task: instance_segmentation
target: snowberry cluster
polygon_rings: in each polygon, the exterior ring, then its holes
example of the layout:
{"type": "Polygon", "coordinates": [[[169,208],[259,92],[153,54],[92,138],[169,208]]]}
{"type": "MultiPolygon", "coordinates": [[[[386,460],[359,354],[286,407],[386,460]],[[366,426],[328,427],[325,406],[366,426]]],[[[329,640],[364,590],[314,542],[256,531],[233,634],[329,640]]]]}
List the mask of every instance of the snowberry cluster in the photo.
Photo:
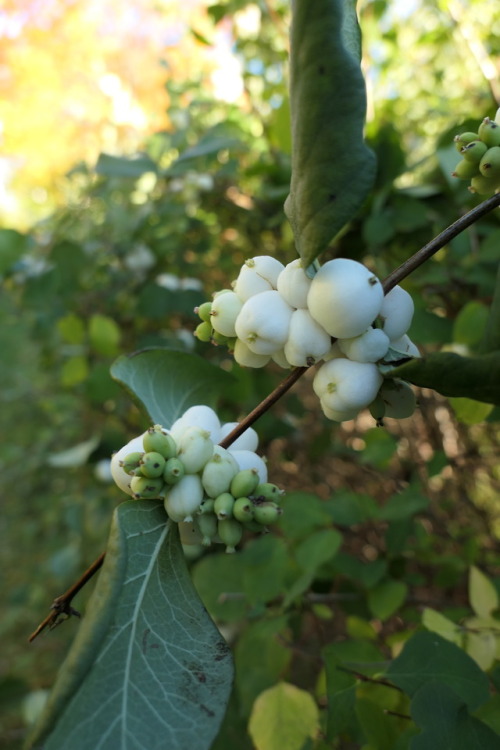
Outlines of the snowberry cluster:
{"type": "Polygon", "coordinates": [[[462,179],[470,180],[469,190],[480,195],[490,195],[500,190],[500,109],[498,109],[494,121],[487,117],[480,124],[477,132],[465,132],[455,136],[454,140],[456,148],[463,157],[453,171],[452,176],[462,179]]]}
{"type": "Polygon", "coordinates": [[[200,340],[226,344],[233,351],[236,361],[243,366],[264,367],[271,359],[282,367],[309,366],[324,360],[314,379],[313,386],[326,416],[335,421],[351,420],[358,412],[377,400],[373,411],[379,421],[384,416],[402,418],[413,414],[415,401],[412,389],[400,380],[386,384],[376,363],[384,359],[390,349],[411,357],[421,356],[407,335],[413,316],[414,306],[410,295],[397,285],[385,297],[381,282],[365,265],[351,259],[339,258],[326,262],[311,280],[307,275],[299,258],[285,266],[271,256],[257,256],[245,262],[231,290],[227,289],[216,293],[212,301],[195,308],[202,321],[195,331],[200,340]]]}
{"type": "Polygon", "coordinates": [[[277,520],[281,512],[279,501],[284,492],[268,481],[266,462],[255,453],[258,443],[257,433],[250,427],[226,450],[217,444],[235,428],[237,423],[221,424],[216,413],[209,406],[199,405],[190,408],[167,430],[158,425],[153,426],[142,435],[133,439],[112,457],[111,472],[116,483],[122,490],[136,499],[162,499],[168,516],[175,522],[190,525],[180,537],[185,541],[210,545],[212,541],[225,543],[227,552],[233,552],[241,538],[244,528],[259,532],[277,520]]]}

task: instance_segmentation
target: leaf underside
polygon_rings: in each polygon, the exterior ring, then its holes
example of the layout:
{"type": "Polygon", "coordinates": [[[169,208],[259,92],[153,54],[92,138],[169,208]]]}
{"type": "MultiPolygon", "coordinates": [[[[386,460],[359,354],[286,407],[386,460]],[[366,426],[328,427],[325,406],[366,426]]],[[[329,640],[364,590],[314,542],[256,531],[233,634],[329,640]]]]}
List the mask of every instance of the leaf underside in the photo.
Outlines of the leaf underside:
{"type": "Polygon", "coordinates": [[[360,35],[355,8],[355,0],[325,0],[318,2],[296,0],[292,3],[293,11],[290,62],[290,95],[292,126],[292,175],[290,193],[285,204],[285,211],[293,229],[298,252],[306,267],[323,251],[344,225],[352,219],[373,186],[376,172],[375,154],[364,144],[363,136],[366,108],[365,84],[360,69],[360,35]]]}
{"type": "Polygon", "coordinates": [[[115,511],[106,558],[84,619],[61,671],[45,711],[27,747],[46,750],[59,750],[66,747],[76,750],[185,750],[209,748],[222,720],[232,686],[233,671],[230,651],[207,613],[192,584],[178,539],[177,526],[168,520],[161,503],[154,501],[131,501],[121,504],[115,511]]]}
{"type": "Polygon", "coordinates": [[[111,376],[127,390],[137,403],[145,409],[151,420],[167,428],[190,407],[197,404],[211,405],[224,388],[230,386],[233,380],[231,375],[196,355],[180,351],[164,349],[149,349],[119,357],[111,366],[111,376]]]}
{"type": "Polygon", "coordinates": [[[421,359],[416,358],[394,369],[390,373],[391,377],[401,378],[417,386],[431,388],[448,397],[464,397],[491,404],[500,405],[500,351],[495,351],[481,356],[467,357],[450,352],[432,353],[421,359]]]}

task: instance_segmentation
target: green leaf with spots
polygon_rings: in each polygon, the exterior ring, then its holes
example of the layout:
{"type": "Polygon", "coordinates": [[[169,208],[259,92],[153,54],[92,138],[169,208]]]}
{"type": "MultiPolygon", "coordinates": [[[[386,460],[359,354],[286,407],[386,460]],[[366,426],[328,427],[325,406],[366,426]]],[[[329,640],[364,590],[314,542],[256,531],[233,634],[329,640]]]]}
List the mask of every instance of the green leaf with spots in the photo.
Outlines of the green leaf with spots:
{"type": "Polygon", "coordinates": [[[415,385],[433,389],[445,396],[467,398],[482,402],[500,405],[500,351],[495,351],[484,355],[473,357],[467,357],[449,352],[432,353],[421,359],[414,359],[390,371],[390,376],[403,379],[415,385]]]}
{"type": "Polygon", "coordinates": [[[290,61],[291,76],[290,91],[292,131],[292,173],[290,193],[285,204],[285,210],[294,232],[297,249],[306,266],[322,253],[337,233],[353,218],[374,184],[376,169],[375,156],[365,144],[363,136],[366,108],[365,84],[360,69],[360,36],[354,0],[325,0],[321,2],[295,0],[292,4],[293,12],[290,61]]]}
{"type": "Polygon", "coordinates": [[[190,407],[197,404],[211,405],[222,391],[233,383],[233,376],[195,355],[180,351],[164,349],[149,349],[118,358],[111,367],[111,376],[119,382],[146,411],[152,421],[168,427],[190,407]]]}
{"type": "Polygon", "coordinates": [[[131,501],[121,504],[115,511],[105,562],[76,638],[62,667],[46,708],[27,748],[55,750],[70,746],[74,750],[175,750],[208,749],[219,728],[231,690],[233,674],[230,651],[197,595],[189,575],[175,525],[167,519],[162,504],[154,501],[131,501]]]}

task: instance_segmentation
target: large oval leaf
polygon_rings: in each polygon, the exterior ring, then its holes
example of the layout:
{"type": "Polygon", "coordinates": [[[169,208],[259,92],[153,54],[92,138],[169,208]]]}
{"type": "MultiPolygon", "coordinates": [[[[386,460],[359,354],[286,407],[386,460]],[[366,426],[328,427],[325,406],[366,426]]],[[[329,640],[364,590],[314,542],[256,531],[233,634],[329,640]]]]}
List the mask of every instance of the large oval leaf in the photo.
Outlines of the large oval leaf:
{"type": "Polygon", "coordinates": [[[209,747],[220,725],[231,690],[233,674],[230,652],[195,591],[186,567],[175,524],[167,520],[162,504],[154,501],[130,501],[122,504],[115,511],[106,558],[84,619],[56,682],[45,711],[27,747],[48,750],[133,750],[203,750],[209,747]]]}
{"type": "Polygon", "coordinates": [[[454,397],[464,397],[478,401],[493,404],[500,405],[500,350],[483,355],[474,357],[466,357],[450,352],[442,352],[432,353],[422,359],[416,358],[390,371],[390,375],[407,381],[415,385],[433,389],[445,396],[454,397]]]}
{"type": "Polygon", "coordinates": [[[376,170],[375,156],[364,143],[363,135],[366,107],[365,85],[360,69],[360,37],[355,8],[355,0],[296,0],[292,4],[293,14],[290,61],[291,72],[290,93],[292,127],[292,175],[290,193],[285,204],[285,210],[292,226],[298,251],[305,265],[309,265],[323,250],[344,225],[351,220],[373,186],[376,170]]]}
{"type": "Polygon", "coordinates": [[[111,367],[111,376],[119,382],[146,411],[153,422],[168,427],[190,407],[196,404],[211,405],[218,394],[234,382],[231,375],[196,355],[180,351],[164,349],[148,349],[118,358],[111,367]]]}

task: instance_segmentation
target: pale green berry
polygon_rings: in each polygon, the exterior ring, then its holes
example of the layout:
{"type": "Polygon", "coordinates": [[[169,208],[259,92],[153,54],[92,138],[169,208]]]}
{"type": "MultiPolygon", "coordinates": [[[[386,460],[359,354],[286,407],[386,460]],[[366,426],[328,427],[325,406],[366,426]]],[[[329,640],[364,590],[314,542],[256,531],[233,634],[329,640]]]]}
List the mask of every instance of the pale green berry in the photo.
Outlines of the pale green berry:
{"type": "Polygon", "coordinates": [[[266,355],[270,356],[284,347],[288,337],[290,322],[293,310],[277,291],[270,290],[249,298],[244,304],[236,321],[235,328],[238,339],[243,341],[253,352],[259,355],[266,355]]]}
{"type": "Polygon", "coordinates": [[[210,546],[215,536],[217,535],[218,525],[217,519],[214,514],[203,514],[196,517],[196,524],[202,536],[202,546],[210,546]]]}
{"type": "Polygon", "coordinates": [[[173,485],[178,483],[182,479],[185,474],[184,465],[180,459],[176,457],[172,457],[166,461],[163,473],[163,479],[167,485],[173,485]]]}
{"type": "Polygon", "coordinates": [[[481,159],[489,147],[481,140],[476,140],[478,141],[473,141],[468,144],[462,149],[461,153],[464,159],[478,165],[481,159]]]}
{"type": "Polygon", "coordinates": [[[337,343],[340,349],[348,359],[359,362],[376,362],[384,357],[388,350],[390,343],[389,338],[384,331],[378,328],[370,328],[360,336],[347,339],[339,339],[337,343]]]}
{"type": "MultiPolygon", "coordinates": [[[[237,450],[244,450],[255,451],[258,446],[258,437],[257,433],[253,428],[249,427],[231,444],[230,448],[232,451],[237,450]]],[[[219,439],[221,441],[226,437],[238,426],[239,422],[229,422],[223,424],[221,427],[219,439]]]]}
{"type": "Polygon", "coordinates": [[[257,354],[250,349],[242,340],[237,339],[234,348],[233,353],[235,361],[242,367],[261,368],[268,364],[270,360],[270,356],[257,354]]]}
{"type": "Polygon", "coordinates": [[[255,489],[253,493],[253,497],[258,499],[271,501],[279,503],[284,494],[284,490],[281,490],[277,485],[270,483],[263,483],[258,485],[255,489]]]}
{"type": "Polygon", "coordinates": [[[159,497],[164,483],[162,478],[149,478],[141,476],[133,476],[130,484],[133,495],[136,499],[154,499],[159,497]]]}
{"type": "Polygon", "coordinates": [[[210,323],[210,315],[212,307],[212,302],[208,301],[203,303],[199,306],[195,308],[194,312],[198,315],[202,322],[210,323]]]}
{"type": "Polygon", "coordinates": [[[207,322],[202,322],[194,329],[194,336],[202,342],[207,343],[211,341],[212,337],[212,327],[211,323],[207,322]]]}
{"type": "Polygon", "coordinates": [[[148,452],[143,454],[141,461],[141,472],[145,477],[152,478],[159,477],[163,475],[166,462],[164,457],[159,452],[148,452]]]}
{"type": "Polygon", "coordinates": [[[254,505],[254,519],[260,524],[265,526],[276,522],[278,519],[282,511],[276,503],[272,502],[265,502],[254,505]]]}
{"type": "Polygon", "coordinates": [[[482,158],[479,164],[479,169],[482,175],[490,179],[500,179],[500,146],[495,146],[488,149],[482,158]]]}
{"type": "Polygon", "coordinates": [[[214,449],[214,445],[210,437],[210,433],[206,430],[200,427],[193,426],[187,428],[180,437],[178,443],[178,452],[177,457],[184,463],[185,474],[194,474],[201,471],[213,454],[214,449]]]}
{"type": "Polygon", "coordinates": [[[479,194],[480,195],[492,195],[496,190],[499,185],[498,180],[494,179],[490,179],[480,174],[471,179],[471,183],[469,187],[470,192],[479,194]]]}
{"type": "Polygon", "coordinates": [[[461,179],[470,179],[475,176],[478,172],[478,167],[476,163],[469,161],[463,158],[455,167],[454,171],[452,172],[452,176],[461,179]]]}
{"type": "Polygon", "coordinates": [[[127,454],[121,463],[123,470],[128,474],[133,475],[135,471],[139,467],[142,457],[144,454],[138,451],[127,454]]]}
{"type": "Polygon", "coordinates": [[[166,459],[167,459],[175,455],[177,451],[177,447],[175,442],[171,435],[161,430],[162,427],[156,426],[149,429],[143,439],[143,443],[145,452],[156,452],[161,454],[166,459]]]}
{"type": "Polygon", "coordinates": [[[213,510],[218,519],[221,520],[232,517],[233,513],[233,508],[235,500],[234,496],[228,492],[225,492],[215,498],[214,502],[214,506],[213,510]]]}
{"type": "MultiPolygon", "coordinates": [[[[175,424],[182,422],[183,429],[189,426],[200,427],[209,432],[211,440],[215,443],[219,442],[220,421],[217,414],[211,407],[202,404],[196,405],[190,407],[175,424]]],[[[171,428],[173,432],[174,424],[171,428]]]]}
{"type": "Polygon", "coordinates": [[[296,309],[291,316],[288,337],[283,350],[286,360],[292,365],[297,367],[310,366],[324,357],[329,351],[331,344],[331,337],[319,323],[313,319],[308,310],[304,309],[296,309]]]}
{"type": "Polygon", "coordinates": [[[230,493],[236,498],[249,496],[253,494],[253,492],[260,482],[258,471],[255,469],[246,469],[238,471],[230,483],[230,493]]]}
{"type": "Polygon", "coordinates": [[[218,521],[218,535],[223,543],[226,544],[226,553],[234,553],[236,545],[242,540],[243,528],[239,522],[231,518],[226,518],[228,519],[218,521]]]}
{"type": "Polygon", "coordinates": [[[230,338],[236,336],[235,323],[243,304],[241,300],[235,292],[228,292],[228,294],[222,295],[215,299],[212,306],[211,317],[211,324],[216,332],[230,338]]]}
{"type": "Polygon", "coordinates": [[[240,497],[235,500],[233,508],[233,515],[236,520],[243,523],[253,520],[254,514],[254,509],[253,505],[251,501],[248,497],[240,497]]]}
{"type": "Polygon", "coordinates": [[[198,514],[214,514],[214,502],[215,502],[213,498],[205,498],[201,504],[198,510],[198,514]]]}
{"type": "Polygon", "coordinates": [[[454,141],[456,149],[460,152],[464,146],[473,141],[479,140],[479,136],[478,133],[474,133],[469,131],[458,135],[454,136],[454,141]]]}
{"type": "Polygon", "coordinates": [[[488,147],[499,146],[500,144],[500,126],[493,120],[487,117],[481,122],[481,123],[478,129],[478,135],[482,142],[488,147]]]}
{"type": "MultiPolygon", "coordinates": [[[[253,469],[257,471],[259,478],[259,482],[263,483],[267,482],[268,476],[267,467],[264,460],[254,452],[247,450],[232,450],[230,447],[229,450],[237,462],[240,470],[253,469]]],[[[244,495],[248,493],[243,493],[244,495]]]]}
{"type": "Polygon", "coordinates": [[[110,467],[111,474],[115,482],[120,489],[131,496],[133,495],[130,485],[131,481],[131,476],[126,473],[122,465],[123,460],[131,453],[143,452],[143,441],[144,435],[134,438],[130,441],[112,456],[110,467]]]}
{"type": "Polygon", "coordinates": [[[212,456],[204,466],[201,478],[206,493],[209,497],[214,498],[229,490],[230,485],[233,478],[238,473],[238,465],[236,461],[229,451],[217,446],[212,456]]]}

